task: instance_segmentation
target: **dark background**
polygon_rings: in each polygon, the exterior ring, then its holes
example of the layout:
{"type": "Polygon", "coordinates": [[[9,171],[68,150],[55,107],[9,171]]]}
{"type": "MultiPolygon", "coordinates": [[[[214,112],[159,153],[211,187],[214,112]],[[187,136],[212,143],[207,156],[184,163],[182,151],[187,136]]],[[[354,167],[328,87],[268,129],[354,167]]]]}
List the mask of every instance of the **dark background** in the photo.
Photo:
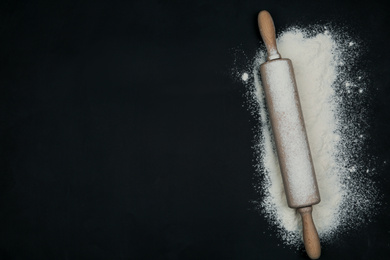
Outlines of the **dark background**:
{"type": "Polygon", "coordinates": [[[254,131],[257,122],[248,109],[245,94],[247,90],[236,73],[246,69],[261,44],[256,22],[257,12],[266,8],[273,15],[277,30],[298,23],[304,25],[327,22],[348,26],[352,32],[365,41],[368,52],[363,56],[370,79],[371,109],[368,152],[378,159],[378,173],[375,177],[383,195],[383,205],[374,221],[355,231],[342,235],[332,244],[323,244],[323,259],[387,259],[390,252],[390,210],[386,202],[390,196],[389,167],[381,162],[389,160],[390,99],[389,8],[383,3],[371,1],[238,1],[63,1],[59,3],[32,1],[1,1],[0,8],[0,228],[0,259],[306,259],[304,251],[284,247],[262,215],[254,209],[252,201],[260,199],[253,187],[255,170],[254,131]]]}

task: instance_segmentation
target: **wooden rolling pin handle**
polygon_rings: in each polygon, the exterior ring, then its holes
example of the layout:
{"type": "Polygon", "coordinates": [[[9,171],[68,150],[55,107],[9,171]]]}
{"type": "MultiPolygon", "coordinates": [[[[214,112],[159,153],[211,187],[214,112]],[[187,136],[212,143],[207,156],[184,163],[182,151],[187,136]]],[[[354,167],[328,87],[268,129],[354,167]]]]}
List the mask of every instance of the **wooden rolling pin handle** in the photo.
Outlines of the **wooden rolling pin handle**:
{"type": "Polygon", "coordinates": [[[297,209],[300,214],[302,218],[303,230],[303,236],[305,248],[308,255],[311,259],[317,259],[320,257],[321,253],[321,248],[319,239],[317,231],[312,218],[312,206],[308,206],[308,207],[299,208],[297,209]]]}
{"type": "Polygon", "coordinates": [[[266,46],[268,55],[268,60],[272,60],[281,58],[281,57],[277,50],[276,39],[275,29],[272,17],[268,11],[262,10],[258,15],[258,24],[261,36],[266,46]]]}

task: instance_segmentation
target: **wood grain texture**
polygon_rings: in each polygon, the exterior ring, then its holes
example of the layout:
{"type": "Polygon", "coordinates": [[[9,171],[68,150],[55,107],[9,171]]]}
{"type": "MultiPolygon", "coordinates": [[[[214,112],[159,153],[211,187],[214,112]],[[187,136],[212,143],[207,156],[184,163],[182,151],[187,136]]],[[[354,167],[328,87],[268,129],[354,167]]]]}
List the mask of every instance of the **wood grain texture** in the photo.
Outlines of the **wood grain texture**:
{"type": "Polygon", "coordinates": [[[299,208],[298,211],[300,214],[302,218],[303,232],[303,236],[305,248],[308,255],[311,259],[318,259],[321,255],[321,249],[320,242],[317,231],[312,218],[312,208],[310,205],[309,207],[299,208]]]}
{"type": "Polygon", "coordinates": [[[268,55],[268,60],[271,60],[281,58],[281,57],[277,50],[275,29],[273,20],[269,12],[265,10],[262,10],[258,15],[258,24],[261,36],[266,46],[268,55]]]}

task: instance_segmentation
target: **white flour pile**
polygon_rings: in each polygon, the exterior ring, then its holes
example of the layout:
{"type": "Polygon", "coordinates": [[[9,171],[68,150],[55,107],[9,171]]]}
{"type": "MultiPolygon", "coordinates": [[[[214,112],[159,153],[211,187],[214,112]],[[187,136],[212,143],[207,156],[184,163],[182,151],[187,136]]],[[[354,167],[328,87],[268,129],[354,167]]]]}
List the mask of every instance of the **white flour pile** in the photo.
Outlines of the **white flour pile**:
{"type": "MultiPolygon", "coordinates": [[[[292,60],[314,166],[321,198],[321,203],[313,207],[313,217],[322,243],[331,241],[339,234],[358,227],[371,219],[375,208],[379,202],[379,193],[370,177],[376,173],[372,165],[373,159],[364,153],[364,145],[367,138],[364,131],[368,128],[365,118],[368,112],[364,109],[370,89],[363,67],[357,71],[354,66],[361,48],[359,42],[346,36],[344,32],[317,26],[319,27],[307,29],[294,28],[284,31],[277,39],[279,52],[284,57],[292,60]]],[[[300,246],[302,242],[300,215],[294,209],[290,209],[287,204],[265,103],[259,72],[259,65],[266,61],[266,53],[264,49],[258,53],[253,66],[253,74],[243,73],[241,78],[250,88],[253,98],[252,107],[260,121],[258,131],[256,151],[258,155],[258,172],[259,180],[256,187],[261,195],[259,204],[261,211],[273,226],[277,228],[278,234],[286,245],[300,246]]]]}

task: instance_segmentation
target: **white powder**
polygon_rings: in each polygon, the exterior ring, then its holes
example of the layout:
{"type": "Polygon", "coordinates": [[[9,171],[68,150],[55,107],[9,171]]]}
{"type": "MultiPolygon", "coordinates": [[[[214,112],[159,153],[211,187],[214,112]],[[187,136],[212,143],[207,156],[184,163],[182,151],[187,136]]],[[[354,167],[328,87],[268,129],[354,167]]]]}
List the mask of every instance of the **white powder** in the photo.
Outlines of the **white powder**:
{"type": "MultiPolygon", "coordinates": [[[[366,75],[360,71],[354,72],[350,69],[357,56],[359,42],[347,36],[345,32],[326,27],[321,28],[317,27],[305,30],[297,28],[289,29],[280,35],[277,40],[279,51],[283,57],[291,59],[293,64],[304,119],[321,198],[321,202],[313,207],[313,217],[322,243],[332,241],[338,233],[355,228],[371,219],[375,213],[374,209],[379,203],[379,193],[374,183],[370,178],[375,172],[375,168],[368,165],[369,155],[363,154],[364,132],[367,127],[364,109],[358,106],[364,105],[364,98],[370,90],[365,81],[366,75]]],[[[250,91],[254,94],[253,105],[254,111],[258,111],[260,127],[257,136],[260,142],[257,146],[259,181],[256,186],[261,195],[260,208],[271,224],[277,228],[278,234],[286,245],[302,246],[301,220],[295,209],[288,208],[277,158],[275,150],[259,72],[259,65],[265,62],[266,53],[263,48],[256,57],[253,68],[254,81],[250,91]]],[[[281,105],[287,107],[292,99],[281,96],[281,105]]]]}
{"type": "Polygon", "coordinates": [[[249,74],[245,72],[245,73],[242,74],[241,79],[246,82],[248,80],[249,76],[249,74]]]}

